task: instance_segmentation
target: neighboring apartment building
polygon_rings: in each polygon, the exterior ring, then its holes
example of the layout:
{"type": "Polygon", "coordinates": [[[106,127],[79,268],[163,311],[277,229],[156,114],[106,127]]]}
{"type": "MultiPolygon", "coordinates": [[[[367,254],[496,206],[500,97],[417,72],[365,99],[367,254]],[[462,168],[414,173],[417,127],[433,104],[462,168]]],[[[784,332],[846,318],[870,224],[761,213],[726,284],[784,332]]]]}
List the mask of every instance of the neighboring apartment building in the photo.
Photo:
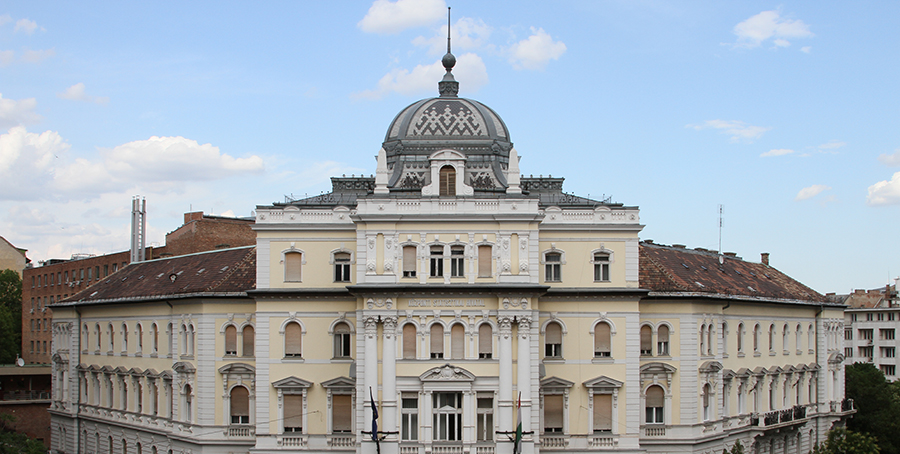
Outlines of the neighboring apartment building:
{"type": "Polygon", "coordinates": [[[17,248],[0,235],[0,271],[8,269],[16,271],[21,278],[22,272],[30,261],[26,256],[27,249],[17,248]]]}
{"type": "MultiPolygon", "coordinates": [[[[95,284],[128,264],[130,260],[130,251],[97,256],[86,254],[75,254],[70,260],[50,259],[40,266],[26,269],[23,276],[22,355],[27,364],[46,364],[50,362],[49,346],[51,339],[50,328],[53,315],[49,306],[95,284]]],[[[255,234],[250,227],[253,223],[252,219],[231,218],[205,215],[201,212],[193,212],[184,214],[184,225],[166,235],[166,245],[161,247],[146,247],[146,258],[181,255],[214,249],[250,245],[255,243],[255,234]]]]}
{"type": "Polygon", "coordinates": [[[749,263],[735,256],[639,241],[639,208],[565,193],[562,178],[521,178],[507,127],[495,112],[480,102],[458,97],[452,56],[444,58],[447,74],[439,84],[440,97],[421,100],[403,109],[391,123],[377,159],[376,177],[333,178],[332,193],[256,208],[256,248],[239,248],[138,263],[54,306],[54,356],[53,448],[63,452],[220,453],[348,452],[398,454],[510,454],[518,414],[524,429],[521,453],[580,451],[717,453],[739,441],[756,452],[806,452],[852,410],[844,400],[842,362],[843,308],[764,263],[749,263]],[[377,406],[379,437],[372,437],[374,410],[377,406]]]}
{"type": "Polygon", "coordinates": [[[897,335],[900,330],[900,302],[896,283],[882,289],[868,290],[857,290],[848,295],[828,295],[832,300],[840,302],[849,306],[845,313],[844,356],[847,365],[859,362],[871,362],[882,371],[887,379],[892,381],[898,379],[898,363],[897,359],[898,339],[897,335]]]}

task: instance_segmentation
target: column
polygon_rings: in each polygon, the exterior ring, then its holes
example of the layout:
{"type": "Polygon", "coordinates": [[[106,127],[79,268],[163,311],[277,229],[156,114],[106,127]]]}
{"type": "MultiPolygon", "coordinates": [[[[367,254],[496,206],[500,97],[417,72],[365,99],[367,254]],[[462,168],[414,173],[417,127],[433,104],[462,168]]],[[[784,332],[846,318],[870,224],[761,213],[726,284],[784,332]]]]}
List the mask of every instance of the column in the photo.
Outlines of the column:
{"type": "MultiPolygon", "coordinates": [[[[517,335],[518,343],[517,366],[517,388],[521,395],[521,408],[523,432],[531,431],[531,384],[530,361],[531,356],[530,339],[530,331],[531,317],[520,316],[518,319],[518,331],[517,335]]],[[[529,453],[534,451],[533,441],[529,443],[523,442],[522,449],[523,453],[529,453]]],[[[534,440],[533,436],[523,436],[524,439],[534,440]]]]}
{"type": "MultiPolygon", "coordinates": [[[[371,430],[372,411],[369,396],[369,391],[371,388],[373,394],[378,394],[378,375],[377,362],[378,358],[377,349],[377,318],[372,316],[364,317],[364,325],[365,335],[363,352],[358,352],[358,356],[364,357],[364,380],[363,395],[357,397],[363,401],[364,414],[364,418],[362,422],[358,422],[357,426],[362,427],[362,430],[371,430]]],[[[362,435],[363,442],[362,452],[367,453],[375,453],[375,445],[371,441],[370,436],[362,435]]]]}
{"type": "MultiPolygon", "coordinates": [[[[379,420],[380,430],[387,432],[397,431],[397,411],[396,370],[396,346],[397,317],[392,317],[382,317],[383,329],[382,376],[382,393],[381,400],[382,416],[379,420]]],[[[398,451],[393,443],[382,443],[382,452],[390,454],[398,451]]],[[[394,441],[400,438],[396,435],[389,435],[385,441],[394,441]]]]}
{"type": "MultiPolygon", "coordinates": [[[[500,316],[498,321],[500,326],[499,341],[499,382],[498,405],[499,431],[510,431],[514,430],[513,400],[512,389],[512,319],[506,316],[500,316]]],[[[497,454],[511,454],[514,446],[510,443],[498,443],[497,448],[497,454]]],[[[495,438],[502,439],[502,435],[495,438]]]]}

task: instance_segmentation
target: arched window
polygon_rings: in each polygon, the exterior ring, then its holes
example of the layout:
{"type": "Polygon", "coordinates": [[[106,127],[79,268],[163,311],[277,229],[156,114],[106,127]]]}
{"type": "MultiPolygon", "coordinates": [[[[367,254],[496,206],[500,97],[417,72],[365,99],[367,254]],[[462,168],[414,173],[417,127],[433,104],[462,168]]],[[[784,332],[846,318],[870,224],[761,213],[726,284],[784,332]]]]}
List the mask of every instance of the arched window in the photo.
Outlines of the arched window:
{"type": "Polygon", "coordinates": [[[798,323],[796,327],[795,336],[795,338],[796,348],[798,352],[802,349],[802,325],[798,323]]]}
{"type": "Polygon", "coordinates": [[[492,348],[493,344],[492,329],[491,325],[487,323],[482,323],[479,327],[479,359],[488,359],[492,358],[492,348]]]}
{"type": "Polygon", "coordinates": [[[715,349],[714,342],[714,324],[709,324],[706,332],[707,340],[706,347],[707,345],[706,355],[712,356],[715,349]]]}
{"type": "Polygon", "coordinates": [[[301,338],[302,330],[300,324],[295,322],[290,322],[285,326],[284,333],[284,357],[296,357],[298,358],[302,356],[301,343],[301,338]]]}
{"type": "Polygon", "coordinates": [[[225,349],[224,353],[226,356],[233,355],[237,355],[237,328],[233,325],[228,325],[225,329],[225,349]]]}
{"type": "Polygon", "coordinates": [[[769,329],[768,336],[768,344],[769,350],[770,352],[774,352],[774,346],[775,328],[774,324],[771,324],[769,329]]]}
{"type": "Polygon", "coordinates": [[[668,326],[662,325],[657,328],[657,354],[661,356],[669,356],[669,338],[670,332],[668,326]]]}
{"type": "Polygon", "coordinates": [[[96,323],[95,326],[96,339],[95,344],[95,350],[99,352],[101,348],[101,341],[102,335],[101,329],[99,323],[96,323]]]}
{"type": "Polygon", "coordinates": [[[108,324],[108,351],[110,352],[114,351],[115,345],[114,347],[114,343],[115,335],[113,326],[110,322],[110,324],[108,324]]]}
{"type": "Polygon", "coordinates": [[[744,348],[743,345],[743,341],[744,327],[743,323],[739,323],[737,330],[737,345],[738,353],[743,353],[744,348]]]}
{"type": "Polygon", "coordinates": [[[562,330],[560,325],[555,322],[551,322],[546,325],[545,336],[545,357],[554,358],[562,358],[562,330]]]}
{"type": "Polygon", "coordinates": [[[640,328],[640,354],[643,356],[652,356],[652,331],[651,326],[645,325],[640,328]]]}
{"type": "Polygon", "coordinates": [[[127,352],[128,348],[128,328],[126,323],[123,323],[121,328],[122,342],[122,350],[123,352],[127,352]]]}
{"type": "Polygon", "coordinates": [[[703,386],[702,401],[703,421],[709,421],[711,417],[710,404],[710,398],[711,390],[709,384],[706,384],[703,386]]]}
{"type": "Polygon", "coordinates": [[[408,323],[403,326],[402,334],[403,338],[403,348],[402,359],[416,359],[416,349],[417,331],[415,325],[408,323]]]}
{"type": "Polygon", "coordinates": [[[193,355],[195,348],[195,330],[193,324],[188,324],[187,328],[188,338],[187,349],[188,347],[188,355],[193,355]]]}
{"type": "Polygon", "coordinates": [[[465,330],[462,324],[456,322],[451,329],[451,359],[464,359],[465,355],[465,330]]]}
{"type": "Polygon", "coordinates": [[[285,282],[301,282],[301,275],[302,253],[295,251],[291,251],[284,254],[284,271],[285,275],[284,278],[285,282]]]}
{"type": "Polygon", "coordinates": [[[231,390],[230,399],[231,424],[249,424],[250,413],[249,404],[249,392],[247,388],[242,386],[236,386],[231,390]]]}
{"type": "Polygon", "coordinates": [[[142,325],[138,322],[137,329],[137,333],[136,337],[137,345],[137,352],[142,352],[143,346],[143,330],[142,325]]]}
{"type": "Polygon", "coordinates": [[[167,353],[169,357],[173,357],[175,349],[175,339],[174,326],[171,322],[167,324],[167,343],[168,341],[167,349],[168,347],[167,353]]]}
{"type": "Polygon", "coordinates": [[[157,354],[159,349],[159,329],[157,324],[153,323],[151,326],[151,347],[152,349],[150,353],[157,354]]]}
{"type": "Polygon", "coordinates": [[[728,327],[727,322],[722,322],[721,328],[722,328],[723,353],[726,357],[728,354],[728,327]]]}
{"type": "Polygon", "coordinates": [[[335,358],[350,358],[351,354],[350,341],[350,328],[345,322],[340,322],[335,325],[333,333],[333,344],[334,348],[333,353],[335,358]]]}
{"type": "Polygon", "coordinates": [[[255,356],[255,330],[253,326],[247,324],[242,331],[242,356],[249,357],[255,356]]]}
{"type": "Polygon", "coordinates": [[[816,344],[815,339],[815,331],[814,326],[811,322],[808,327],[808,348],[811,352],[814,349],[816,344]]]}
{"type": "Polygon", "coordinates": [[[444,338],[444,333],[443,326],[438,323],[434,323],[430,329],[431,345],[430,357],[433,359],[439,359],[444,357],[443,350],[444,338]]]}
{"type": "Polygon", "coordinates": [[[82,347],[81,349],[85,351],[88,349],[89,343],[89,329],[87,324],[85,323],[82,328],[82,347]]]}
{"type": "Polygon", "coordinates": [[[656,385],[652,385],[646,390],[645,401],[645,419],[647,424],[664,424],[664,414],[665,396],[662,387],[656,385]]]}
{"type": "Polygon", "coordinates": [[[756,324],[754,329],[753,338],[753,348],[755,353],[759,353],[759,342],[761,335],[761,328],[759,324],[756,324]]]}
{"type": "Polygon", "coordinates": [[[109,454],[113,454],[114,445],[112,436],[109,436],[108,439],[108,452],[109,454]]]}
{"type": "Polygon", "coordinates": [[[192,422],[192,389],[190,385],[185,385],[183,389],[184,395],[183,420],[187,422],[192,422]]]}
{"type": "Polygon", "coordinates": [[[439,183],[439,196],[456,196],[456,170],[451,166],[447,165],[440,168],[439,183]]]}
{"type": "Polygon", "coordinates": [[[783,350],[786,354],[789,349],[789,329],[788,324],[784,324],[783,328],[782,339],[783,350]]]}
{"type": "Polygon", "coordinates": [[[700,355],[707,355],[707,325],[702,323],[699,334],[700,346],[700,352],[699,350],[700,355]]]}

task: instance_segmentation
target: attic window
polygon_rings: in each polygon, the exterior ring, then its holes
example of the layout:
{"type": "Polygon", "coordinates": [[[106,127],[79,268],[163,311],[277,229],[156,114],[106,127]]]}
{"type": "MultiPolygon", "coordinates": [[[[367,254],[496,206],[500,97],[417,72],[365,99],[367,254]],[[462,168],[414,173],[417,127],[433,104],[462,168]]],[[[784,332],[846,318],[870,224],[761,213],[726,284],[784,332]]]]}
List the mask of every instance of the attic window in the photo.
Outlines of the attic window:
{"type": "Polygon", "coordinates": [[[180,275],[183,273],[183,269],[182,271],[179,271],[175,274],[180,275]]]}
{"type": "Polygon", "coordinates": [[[92,297],[99,293],[100,292],[97,291],[93,292],[90,296],[92,297]]]}
{"type": "Polygon", "coordinates": [[[701,269],[705,271],[708,271],[707,267],[706,267],[702,265],[701,264],[701,269]]]}
{"type": "Polygon", "coordinates": [[[200,274],[205,271],[205,268],[201,268],[201,269],[197,271],[197,274],[200,274]]]}
{"type": "Polygon", "coordinates": [[[222,272],[226,271],[229,267],[230,266],[223,266],[225,267],[221,268],[220,272],[222,272]]]}
{"type": "Polygon", "coordinates": [[[156,278],[158,279],[162,277],[165,273],[162,273],[158,274],[156,278]]]}
{"type": "Polygon", "coordinates": [[[757,290],[756,290],[751,286],[746,287],[752,292],[757,292],[757,290]]]}
{"type": "Polygon", "coordinates": [[[141,280],[145,277],[142,275],[138,277],[138,280],[141,280]]]}
{"type": "Polygon", "coordinates": [[[764,273],[764,275],[767,279],[771,279],[771,277],[766,273],[764,273]]]}
{"type": "Polygon", "coordinates": [[[741,275],[743,274],[738,270],[735,270],[736,274],[741,275]]]}
{"type": "Polygon", "coordinates": [[[689,269],[689,266],[684,263],[681,263],[681,264],[685,269],[689,269]]]}
{"type": "Polygon", "coordinates": [[[756,274],[752,271],[750,271],[750,275],[756,277],[756,274]]]}
{"type": "Polygon", "coordinates": [[[695,281],[695,282],[699,287],[704,288],[705,288],[705,285],[699,282],[700,281],[695,281]]]}

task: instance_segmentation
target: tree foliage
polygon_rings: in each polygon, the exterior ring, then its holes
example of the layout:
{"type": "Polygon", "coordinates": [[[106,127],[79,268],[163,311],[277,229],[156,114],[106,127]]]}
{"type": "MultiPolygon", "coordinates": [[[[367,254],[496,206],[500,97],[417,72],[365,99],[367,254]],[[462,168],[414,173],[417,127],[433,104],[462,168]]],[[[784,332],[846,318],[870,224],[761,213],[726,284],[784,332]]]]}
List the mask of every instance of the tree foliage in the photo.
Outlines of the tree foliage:
{"type": "Polygon", "coordinates": [[[730,451],[726,449],[723,450],[723,454],[744,454],[744,450],[742,445],[740,441],[738,440],[732,447],[730,451]]]}
{"type": "Polygon", "coordinates": [[[876,439],[881,453],[886,454],[900,454],[897,434],[900,433],[900,387],[887,382],[882,372],[871,363],[856,363],[845,368],[846,397],[854,400],[854,404],[857,411],[848,421],[847,428],[858,433],[871,435],[876,439]]]}
{"type": "Polygon", "coordinates": [[[15,420],[14,416],[7,414],[0,414],[0,454],[44,454],[46,451],[44,444],[23,434],[14,432],[11,428],[15,420]]]}
{"type": "Polygon", "coordinates": [[[842,428],[835,428],[830,431],[825,442],[814,447],[812,454],[877,454],[881,452],[874,437],[842,428]]]}
{"type": "Polygon", "coordinates": [[[17,272],[10,270],[2,270],[0,274],[0,364],[13,364],[20,353],[21,337],[22,282],[17,272]]]}

